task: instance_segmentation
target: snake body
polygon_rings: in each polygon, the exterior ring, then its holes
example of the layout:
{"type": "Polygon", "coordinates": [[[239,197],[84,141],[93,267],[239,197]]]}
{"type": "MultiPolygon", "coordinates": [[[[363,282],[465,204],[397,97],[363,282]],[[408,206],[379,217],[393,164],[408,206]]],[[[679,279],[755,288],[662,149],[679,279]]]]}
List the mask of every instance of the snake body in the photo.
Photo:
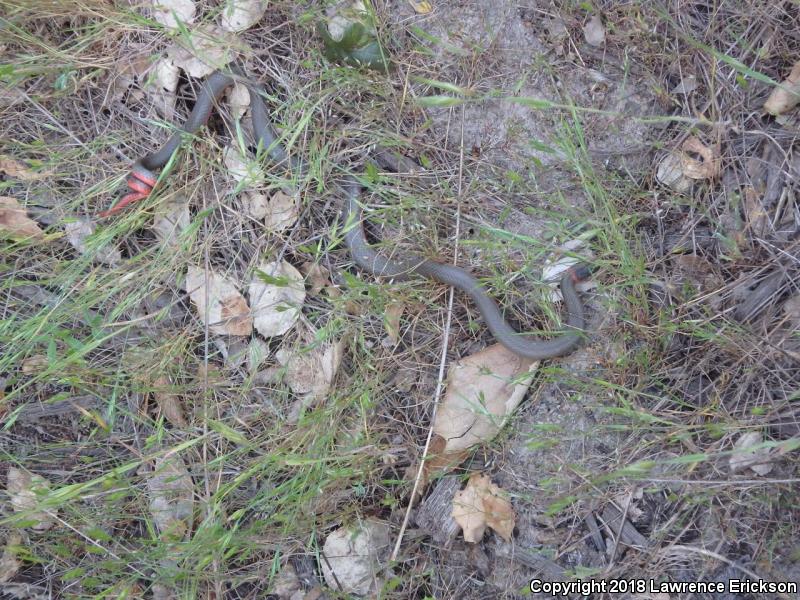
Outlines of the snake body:
{"type": "MultiPolygon", "coordinates": [[[[355,178],[349,176],[345,183],[346,198],[342,213],[345,243],[355,263],[363,269],[377,276],[401,280],[420,275],[454,287],[462,291],[472,299],[497,341],[516,354],[534,360],[539,360],[562,356],[572,351],[580,341],[584,325],[584,310],[574,284],[589,277],[589,268],[584,265],[573,266],[561,277],[560,286],[567,313],[567,331],[552,339],[544,340],[528,334],[518,334],[505,320],[497,304],[488,293],[484,285],[468,272],[453,265],[441,263],[416,255],[389,258],[377,251],[368,242],[365,234],[363,209],[359,200],[363,190],[355,178]]],[[[147,155],[135,163],[127,182],[131,192],[111,209],[100,214],[105,217],[148,195],[158,179],[154,172],[163,167],[180,146],[184,136],[194,134],[206,123],[214,106],[226,88],[234,83],[236,77],[241,79],[249,89],[252,124],[257,142],[277,164],[288,162],[294,168],[303,168],[303,162],[294,156],[290,157],[278,141],[270,122],[261,87],[246,79],[238,68],[232,68],[230,74],[216,71],[203,81],[194,106],[184,125],[157,151],[147,155]]]]}

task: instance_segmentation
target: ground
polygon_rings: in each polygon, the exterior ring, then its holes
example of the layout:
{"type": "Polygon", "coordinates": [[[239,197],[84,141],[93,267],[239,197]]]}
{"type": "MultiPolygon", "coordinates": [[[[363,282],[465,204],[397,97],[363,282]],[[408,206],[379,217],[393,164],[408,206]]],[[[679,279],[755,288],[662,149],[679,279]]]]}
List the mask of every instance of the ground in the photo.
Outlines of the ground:
{"type": "MultiPolygon", "coordinates": [[[[8,237],[0,249],[0,419],[0,598],[350,598],[323,576],[325,540],[364,522],[399,551],[390,565],[384,550],[370,596],[384,598],[546,598],[527,589],[530,580],[651,578],[670,581],[800,580],[800,404],[798,252],[798,108],[774,116],[762,106],[800,56],[800,7],[790,2],[456,2],[371,2],[376,33],[394,65],[388,73],[328,63],[316,28],[333,4],[273,1],[253,27],[219,39],[263,86],[280,136],[309,167],[304,174],[266,167],[259,191],[298,193],[297,217],[281,223],[251,213],[253,200],[231,174],[227,149],[255,150],[247,118],[238,129],[227,97],[204,130],[184,145],[153,196],[103,220],[133,162],[166,142],[169,124],[189,114],[200,79],[181,71],[175,107],[153,91],[147,66],[190,38],[193,27],[220,22],[221,4],[198,1],[194,26],[173,31],[151,19],[150,7],[88,0],[22,3],[0,0],[0,47],[8,62],[0,68],[0,231],[6,236],[24,214],[42,231],[32,238],[8,237]],[[489,285],[517,329],[546,330],[558,323],[559,309],[542,277],[543,266],[571,240],[585,240],[577,252],[594,266],[593,286],[582,294],[589,315],[585,339],[577,352],[540,364],[524,400],[497,437],[480,445],[452,472],[433,478],[409,511],[411,492],[447,366],[494,343],[469,299],[427,279],[388,283],[357,270],[341,241],[342,175],[364,172],[371,237],[388,240],[382,251],[415,251],[469,268],[489,285]],[[244,290],[261,264],[282,259],[308,275],[296,322],[279,335],[219,333],[184,287],[188,269],[213,270],[244,290]],[[466,543],[448,516],[453,495],[475,470],[488,475],[510,500],[517,519],[509,541],[489,530],[479,543],[466,543]],[[366,165],[379,148],[391,148],[425,167],[397,175],[366,165]],[[181,234],[152,225],[169,203],[186,207],[181,234]]],[[[596,598],[791,598],[796,595],[727,593],[713,595],[597,594],[596,598]]]]}

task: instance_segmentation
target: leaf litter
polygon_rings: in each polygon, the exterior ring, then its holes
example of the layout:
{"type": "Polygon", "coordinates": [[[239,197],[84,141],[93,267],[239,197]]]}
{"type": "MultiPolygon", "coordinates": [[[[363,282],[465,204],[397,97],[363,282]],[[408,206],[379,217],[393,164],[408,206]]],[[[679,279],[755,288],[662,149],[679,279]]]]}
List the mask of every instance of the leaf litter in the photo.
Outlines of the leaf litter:
{"type": "Polygon", "coordinates": [[[462,529],[464,540],[470,543],[477,543],[481,541],[487,528],[492,529],[506,541],[510,541],[515,524],[516,516],[510,502],[504,493],[497,485],[493,484],[488,476],[477,473],[472,473],[464,489],[456,493],[453,499],[452,514],[454,519],[462,529]]]}

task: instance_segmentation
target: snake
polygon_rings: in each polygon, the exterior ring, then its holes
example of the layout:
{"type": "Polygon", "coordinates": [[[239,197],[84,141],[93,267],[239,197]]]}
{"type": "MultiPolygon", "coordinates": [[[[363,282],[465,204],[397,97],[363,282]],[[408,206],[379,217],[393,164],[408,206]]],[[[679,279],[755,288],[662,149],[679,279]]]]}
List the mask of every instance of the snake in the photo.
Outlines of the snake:
{"type": "MultiPolygon", "coordinates": [[[[560,288],[566,310],[565,331],[550,339],[543,339],[528,333],[520,334],[506,321],[497,303],[488,292],[486,286],[468,271],[455,265],[440,262],[415,254],[387,257],[368,242],[364,227],[365,217],[362,202],[363,187],[355,177],[348,175],[343,186],[346,197],[341,215],[344,243],[356,265],[374,276],[399,281],[421,276],[455,288],[466,294],[474,303],[494,338],[513,353],[531,360],[543,360],[563,356],[574,350],[583,338],[585,325],[584,309],[575,285],[589,278],[592,268],[582,263],[572,265],[561,275],[560,288]]],[[[294,168],[303,168],[303,161],[294,155],[289,156],[278,140],[263,99],[264,89],[245,76],[240,67],[234,66],[227,72],[215,71],[201,82],[193,108],[182,127],[178,128],[161,148],[135,162],[126,181],[130,192],[110,209],[100,213],[101,217],[109,216],[148,196],[158,182],[156,171],[163,168],[180,147],[185,137],[193,135],[206,123],[224,91],[236,81],[242,81],[250,93],[250,107],[253,130],[257,143],[275,163],[287,163],[294,168]]]]}

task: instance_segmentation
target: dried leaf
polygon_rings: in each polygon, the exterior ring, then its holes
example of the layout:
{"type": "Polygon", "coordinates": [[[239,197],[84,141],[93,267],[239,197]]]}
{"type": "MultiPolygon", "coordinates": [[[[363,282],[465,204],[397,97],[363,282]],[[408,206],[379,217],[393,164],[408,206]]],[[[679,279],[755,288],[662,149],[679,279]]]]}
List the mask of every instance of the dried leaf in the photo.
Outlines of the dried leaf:
{"type": "Polygon", "coordinates": [[[250,106],[250,96],[248,88],[243,84],[235,81],[234,85],[229,88],[227,95],[227,103],[230,108],[231,114],[235,120],[240,120],[250,106]]]}
{"type": "Polygon", "coordinates": [[[293,195],[289,195],[279,190],[271,198],[268,205],[268,212],[266,216],[265,224],[268,229],[275,232],[282,231],[295,223],[299,215],[297,197],[293,195]]]}
{"type": "MultiPolygon", "coordinates": [[[[286,563],[276,575],[269,590],[271,594],[276,596],[281,600],[290,600],[296,592],[302,591],[302,584],[294,568],[290,563],[286,563]]],[[[306,595],[303,593],[303,597],[306,595]]]]}
{"type": "Polygon", "coordinates": [[[168,200],[159,203],[156,208],[152,228],[159,240],[165,245],[171,247],[175,247],[179,245],[179,239],[180,234],[188,230],[191,223],[191,219],[188,200],[184,195],[176,195],[168,200]]]}
{"type": "Polygon", "coordinates": [[[433,432],[446,440],[445,454],[456,453],[493,438],[524,397],[538,363],[518,356],[497,343],[478,353],[462,359],[449,369],[446,395],[436,415],[433,425],[433,432]]]}
{"type": "Polygon", "coordinates": [[[330,283],[329,274],[328,270],[318,263],[309,261],[300,265],[300,271],[305,275],[307,284],[310,285],[309,294],[313,296],[317,294],[330,283]]]}
{"type": "Polygon", "coordinates": [[[692,179],[709,179],[714,178],[718,174],[720,161],[718,154],[715,150],[705,145],[695,136],[691,136],[686,139],[682,145],[684,152],[682,156],[682,170],[684,175],[692,179]],[[701,155],[702,161],[698,161],[685,152],[693,152],[701,155]]]}
{"type": "Polygon", "coordinates": [[[685,193],[689,191],[693,185],[692,180],[685,175],[683,171],[683,163],[681,154],[676,152],[671,152],[663,157],[657,168],[656,177],[659,182],[664,185],[671,188],[680,193],[685,193]]]}
{"type": "Polygon", "coordinates": [[[233,48],[239,41],[229,33],[213,26],[194,28],[188,38],[181,41],[182,46],[174,46],[169,51],[169,55],[177,66],[185,70],[190,76],[198,78],[205,77],[213,72],[226,66],[234,57],[235,53],[233,48]]]}
{"type": "Polygon", "coordinates": [[[688,95],[698,87],[698,83],[697,78],[693,75],[688,75],[679,82],[671,91],[672,94],[677,94],[688,95]]]}
{"type": "Polygon", "coordinates": [[[179,23],[186,24],[190,24],[194,22],[196,11],[193,0],[152,0],[152,15],[155,20],[164,26],[169,29],[175,30],[179,28],[179,23]]]}
{"type": "Polygon", "coordinates": [[[33,171],[22,162],[4,155],[0,155],[0,171],[10,178],[14,178],[23,181],[33,181],[41,179],[48,176],[48,173],[37,172],[33,171]]]}
{"type": "MultiPolygon", "coordinates": [[[[446,450],[448,441],[437,434],[433,434],[428,453],[422,465],[421,489],[424,489],[431,478],[438,474],[444,474],[454,469],[466,459],[469,454],[467,450],[448,452],[446,450]]],[[[418,467],[414,466],[409,472],[411,482],[415,478],[418,467]]]]}
{"type": "Polygon", "coordinates": [[[232,32],[240,32],[249,28],[258,22],[262,18],[267,6],[267,0],[227,0],[222,11],[221,25],[222,29],[232,32]]]}
{"type": "Polygon", "coordinates": [[[388,336],[392,343],[396,344],[399,338],[400,324],[401,317],[405,309],[405,305],[401,302],[393,301],[386,308],[384,314],[384,326],[388,336]]]}
{"type": "Polygon", "coordinates": [[[305,299],[305,289],[302,276],[292,265],[285,261],[260,264],[249,285],[249,296],[253,311],[254,324],[257,331],[264,337],[273,337],[283,334],[291,328],[300,316],[300,310],[305,299]]]}
{"type": "Polygon", "coordinates": [[[307,406],[326,397],[340,365],[343,352],[344,344],[340,341],[317,347],[305,352],[292,352],[282,348],[276,352],[276,358],[279,363],[286,368],[285,381],[296,395],[301,397],[303,405],[307,406]]]}
{"type": "Polygon", "coordinates": [[[775,87],[764,105],[764,109],[768,114],[775,115],[779,115],[789,111],[800,103],[800,60],[794,64],[794,65],[788,77],[782,82],[780,87],[775,87]]]}
{"type": "Polygon", "coordinates": [[[249,160],[242,155],[236,148],[230,146],[224,149],[223,160],[232,178],[238,183],[244,183],[244,185],[249,187],[258,185],[264,180],[264,173],[260,161],[256,160],[249,160]]]}
{"type": "Polygon", "coordinates": [[[269,197],[265,194],[253,191],[249,191],[244,193],[243,201],[244,205],[244,212],[254,219],[259,220],[264,219],[269,212],[269,197]]]}
{"type": "Polygon", "coordinates": [[[760,194],[751,186],[747,186],[744,190],[744,211],[746,220],[751,233],[754,237],[761,237],[765,233],[770,221],[769,216],[762,203],[760,194]]]}
{"type": "Polygon", "coordinates": [[[480,542],[487,526],[492,529],[507,541],[510,541],[513,531],[516,517],[510,502],[503,494],[502,490],[491,482],[490,477],[473,472],[464,489],[456,493],[453,500],[452,516],[462,529],[465,541],[472,543],[480,542]]]}
{"type": "Polygon", "coordinates": [[[24,375],[35,375],[40,373],[47,369],[49,362],[47,356],[39,354],[41,355],[35,355],[28,357],[22,361],[21,370],[24,375]]]}
{"type": "Polygon", "coordinates": [[[154,470],[147,479],[147,486],[150,497],[150,511],[158,530],[163,537],[180,540],[190,531],[193,518],[194,484],[182,458],[176,454],[169,454],[156,460],[154,470]]]}
{"type": "Polygon", "coordinates": [[[462,529],[463,535],[466,542],[476,543],[482,540],[487,526],[482,496],[477,486],[471,484],[475,475],[472,475],[464,490],[456,492],[453,500],[452,517],[462,529]]]}
{"type": "Polygon", "coordinates": [[[254,337],[250,342],[247,349],[246,362],[248,371],[251,375],[255,375],[261,365],[269,354],[269,346],[262,340],[256,337],[254,337]]]}
{"type": "Polygon", "coordinates": [[[0,196],[0,233],[4,237],[10,237],[13,239],[22,239],[33,238],[40,239],[44,237],[44,233],[35,221],[28,217],[25,210],[21,207],[15,198],[4,196],[0,196]]]}
{"type": "Polygon", "coordinates": [[[84,219],[65,223],[64,228],[68,242],[82,255],[91,256],[99,262],[113,266],[119,264],[122,259],[120,252],[114,246],[110,244],[97,248],[92,247],[93,240],[88,239],[95,233],[95,226],[93,222],[89,220],[84,219]]]}
{"type": "Polygon", "coordinates": [[[154,583],[151,588],[151,592],[153,600],[178,600],[178,593],[171,587],[161,583],[154,583]]]}
{"type": "Polygon", "coordinates": [[[498,534],[506,541],[510,541],[515,524],[515,515],[510,501],[504,497],[495,494],[501,490],[492,484],[493,493],[484,496],[483,501],[487,526],[493,530],[498,534]]]}
{"type": "Polygon", "coordinates": [[[583,28],[584,36],[587,43],[593,46],[602,46],[605,42],[605,29],[599,15],[593,15],[583,28]]]}
{"type": "Polygon", "coordinates": [[[751,431],[741,435],[734,445],[733,452],[729,459],[729,464],[731,472],[736,472],[749,468],[759,475],[765,475],[772,471],[772,465],[768,464],[771,458],[771,456],[769,448],[755,448],[763,443],[763,438],[761,433],[757,431],[751,431]]]}
{"type": "Polygon", "coordinates": [[[110,83],[110,91],[107,99],[104,101],[103,106],[122,101],[129,88],[143,79],[152,66],[151,59],[147,56],[134,56],[124,59],[116,65],[116,71],[111,78],[110,83]]]}
{"type": "Polygon", "coordinates": [[[152,99],[156,109],[166,120],[172,121],[174,117],[174,110],[176,102],[176,93],[180,75],[180,70],[169,57],[162,57],[152,65],[153,76],[145,89],[152,99]]]}
{"type": "Polygon", "coordinates": [[[182,404],[181,397],[177,394],[171,392],[172,385],[166,376],[160,376],[154,383],[154,396],[161,412],[168,421],[175,426],[181,428],[185,428],[189,426],[185,416],[182,404]]]}
{"type": "Polygon", "coordinates": [[[544,21],[544,27],[547,33],[547,36],[551,42],[559,46],[566,39],[569,34],[569,31],[563,19],[559,17],[555,17],[553,18],[549,18],[544,21]]]}
{"type": "Polygon", "coordinates": [[[245,210],[252,217],[259,220],[264,219],[266,227],[272,231],[278,232],[282,231],[295,223],[299,215],[297,197],[278,190],[271,198],[261,193],[248,191],[245,195],[245,210]]]}
{"type": "Polygon", "coordinates": [[[390,547],[389,528],[379,521],[369,520],[349,528],[344,527],[334,531],[326,538],[323,548],[324,559],[320,561],[325,580],[332,589],[350,594],[367,595],[374,592],[382,586],[378,578],[381,568],[381,563],[390,547]]]}
{"type": "Polygon", "coordinates": [[[45,512],[36,510],[39,504],[39,499],[49,493],[49,483],[41,476],[9,466],[7,474],[7,492],[10,497],[11,504],[15,512],[24,513],[25,520],[33,523],[32,528],[40,532],[48,529],[53,525],[54,519],[45,512]]]}
{"type": "Polygon", "coordinates": [[[2,555],[0,558],[0,583],[5,583],[11,580],[16,574],[22,566],[21,562],[17,558],[14,546],[20,546],[22,542],[22,538],[19,534],[13,533],[8,536],[2,555]]]}
{"type": "Polygon", "coordinates": [[[237,370],[247,361],[248,347],[246,340],[239,338],[231,338],[227,339],[217,338],[214,343],[220,351],[224,359],[225,367],[232,370],[237,370]]]}
{"type": "Polygon", "coordinates": [[[415,11],[419,14],[428,14],[432,12],[433,8],[431,3],[427,0],[409,0],[409,3],[415,11]]]}
{"type": "Polygon", "coordinates": [[[637,521],[644,516],[644,511],[637,506],[636,498],[641,499],[642,497],[641,488],[635,488],[634,493],[624,492],[617,494],[613,497],[613,501],[621,508],[624,508],[627,518],[633,522],[637,521]]]}
{"type": "Polygon", "coordinates": [[[783,305],[783,312],[792,324],[796,327],[800,324],[800,294],[792,296],[785,301],[783,305]]]}
{"type": "Polygon", "coordinates": [[[185,288],[196,308],[198,315],[203,323],[207,324],[214,333],[225,335],[251,335],[253,325],[253,318],[246,300],[239,292],[235,284],[221,275],[198,267],[190,266],[187,272],[185,288]]]}
{"type": "Polygon", "coordinates": [[[18,87],[14,87],[9,85],[0,86],[0,107],[4,108],[6,107],[10,107],[27,100],[27,95],[18,87]]]}

